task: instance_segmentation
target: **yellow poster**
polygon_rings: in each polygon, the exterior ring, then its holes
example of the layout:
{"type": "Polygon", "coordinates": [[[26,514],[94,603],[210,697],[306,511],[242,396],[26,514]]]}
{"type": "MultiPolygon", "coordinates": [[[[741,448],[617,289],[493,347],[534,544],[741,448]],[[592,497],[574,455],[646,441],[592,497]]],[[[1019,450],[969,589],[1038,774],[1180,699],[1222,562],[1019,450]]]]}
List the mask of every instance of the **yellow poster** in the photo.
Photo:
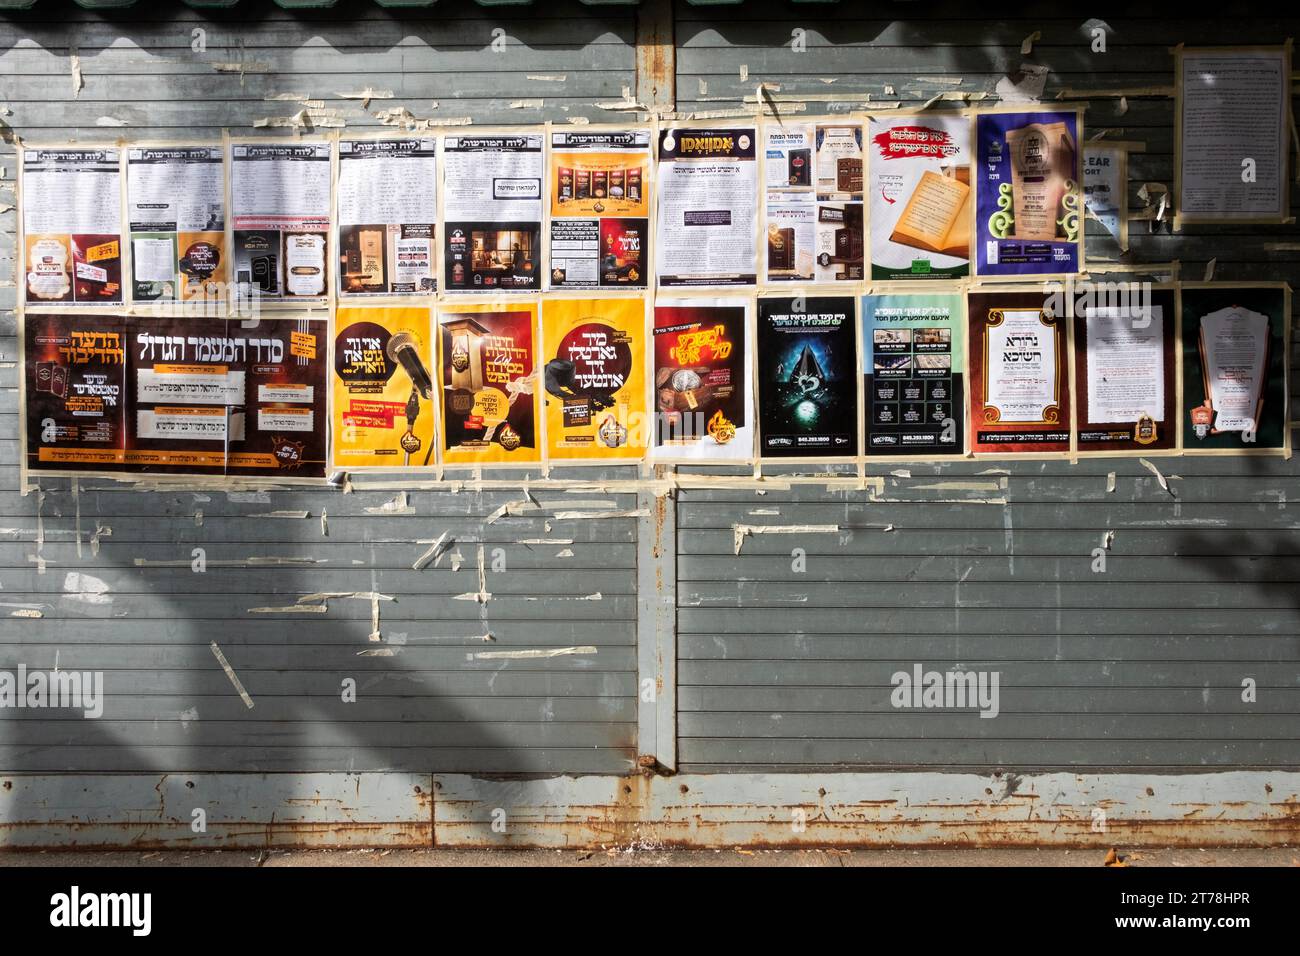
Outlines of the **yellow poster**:
{"type": "Polygon", "coordinates": [[[334,347],[333,407],[333,465],[341,469],[422,467],[434,463],[434,390],[430,373],[433,355],[429,308],[342,307],[337,310],[334,347]]]}
{"type": "Polygon", "coordinates": [[[448,304],[439,311],[439,363],[442,404],[443,461],[448,464],[524,463],[540,461],[539,430],[535,392],[538,380],[535,338],[537,307],[533,301],[504,301],[491,304],[448,304]]]}
{"type": "Polygon", "coordinates": [[[646,315],[642,298],[550,300],[543,305],[543,376],[548,458],[555,460],[637,460],[645,455],[650,429],[646,410],[645,365],[646,315]]]}

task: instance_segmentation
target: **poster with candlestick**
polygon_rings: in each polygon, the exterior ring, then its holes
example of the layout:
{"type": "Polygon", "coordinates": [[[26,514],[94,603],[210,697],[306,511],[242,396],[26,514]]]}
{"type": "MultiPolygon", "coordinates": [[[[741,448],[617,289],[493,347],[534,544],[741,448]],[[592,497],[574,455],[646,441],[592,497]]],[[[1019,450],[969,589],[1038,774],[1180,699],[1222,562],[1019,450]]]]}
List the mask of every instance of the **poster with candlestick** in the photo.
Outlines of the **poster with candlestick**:
{"type": "Polygon", "coordinates": [[[431,379],[433,351],[428,307],[385,308],[356,306],[338,308],[335,326],[333,394],[333,467],[347,469],[423,467],[434,463],[435,397],[431,379]]]}
{"type": "Polygon", "coordinates": [[[447,464],[524,463],[540,460],[538,416],[535,394],[538,379],[535,337],[537,306],[533,301],[448,306],[439,313],[438,362],[441,400],[443,461],[447,464]]]}

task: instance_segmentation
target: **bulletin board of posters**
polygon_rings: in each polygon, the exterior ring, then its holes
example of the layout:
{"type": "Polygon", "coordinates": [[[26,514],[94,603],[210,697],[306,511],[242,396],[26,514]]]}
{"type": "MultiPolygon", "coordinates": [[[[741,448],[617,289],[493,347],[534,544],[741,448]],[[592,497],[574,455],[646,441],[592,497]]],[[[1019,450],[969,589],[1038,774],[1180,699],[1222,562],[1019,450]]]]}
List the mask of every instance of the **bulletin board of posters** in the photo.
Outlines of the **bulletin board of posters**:
{"type": "Polygon", "coordinates": [[[969,293],[967,301],[969,328],[969,375],[971,451],[976,454],[1013,456],[1071,451],[1068,327],[1064,315],[1047,311],[1043,292],[991,291],[969,293]]]}

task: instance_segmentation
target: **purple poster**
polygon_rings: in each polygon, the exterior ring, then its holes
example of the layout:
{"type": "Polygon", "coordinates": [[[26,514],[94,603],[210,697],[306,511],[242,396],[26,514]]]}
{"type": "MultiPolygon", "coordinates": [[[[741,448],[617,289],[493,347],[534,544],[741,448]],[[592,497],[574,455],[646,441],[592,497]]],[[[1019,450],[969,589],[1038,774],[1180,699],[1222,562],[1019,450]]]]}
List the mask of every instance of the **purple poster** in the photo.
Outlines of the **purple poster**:
{"type": "Polygon", "coordinates": [[[976,121],[976,272],[984,276],[1025,276],[1078,273],[1081,269],[1083,225],[1079,145],[1079,114],[1073,110],[977,114],[976,121]]]}

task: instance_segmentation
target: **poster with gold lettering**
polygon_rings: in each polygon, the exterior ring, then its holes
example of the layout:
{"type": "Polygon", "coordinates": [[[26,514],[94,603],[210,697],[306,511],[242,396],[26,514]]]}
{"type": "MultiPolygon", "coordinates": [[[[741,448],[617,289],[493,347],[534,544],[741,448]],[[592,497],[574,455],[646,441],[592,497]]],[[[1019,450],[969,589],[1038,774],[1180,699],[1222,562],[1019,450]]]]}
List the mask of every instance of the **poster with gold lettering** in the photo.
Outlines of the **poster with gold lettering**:
{"type": "Polygon", "coordinates": [[[528,463],[540,460],[540,441],[535,393],[538,380],[535,341],[537,306],[533,301],[512,301],[493,304],[452,304],[439,311],[438,326],[443,460],[445,464],[528,463]]]}
{"type": "Polygon", "coordinates": [[[543,343],[542,353],[547,455],[550,460],[583,461],[634,460],[644,456],[648,440],[645,376],[645,306],[642,298],[624,298],[555,300],[544,302],[542,315],[543,343]]]}
{"type": "Polygon", "coordinates": [[[435,396],[430,373],[434,360],[429,307],[341,307],[337,310],[334,344],[333,405],[333,467],[346,469],[423,467],[433,463],[434,448],[435,396]]]}

